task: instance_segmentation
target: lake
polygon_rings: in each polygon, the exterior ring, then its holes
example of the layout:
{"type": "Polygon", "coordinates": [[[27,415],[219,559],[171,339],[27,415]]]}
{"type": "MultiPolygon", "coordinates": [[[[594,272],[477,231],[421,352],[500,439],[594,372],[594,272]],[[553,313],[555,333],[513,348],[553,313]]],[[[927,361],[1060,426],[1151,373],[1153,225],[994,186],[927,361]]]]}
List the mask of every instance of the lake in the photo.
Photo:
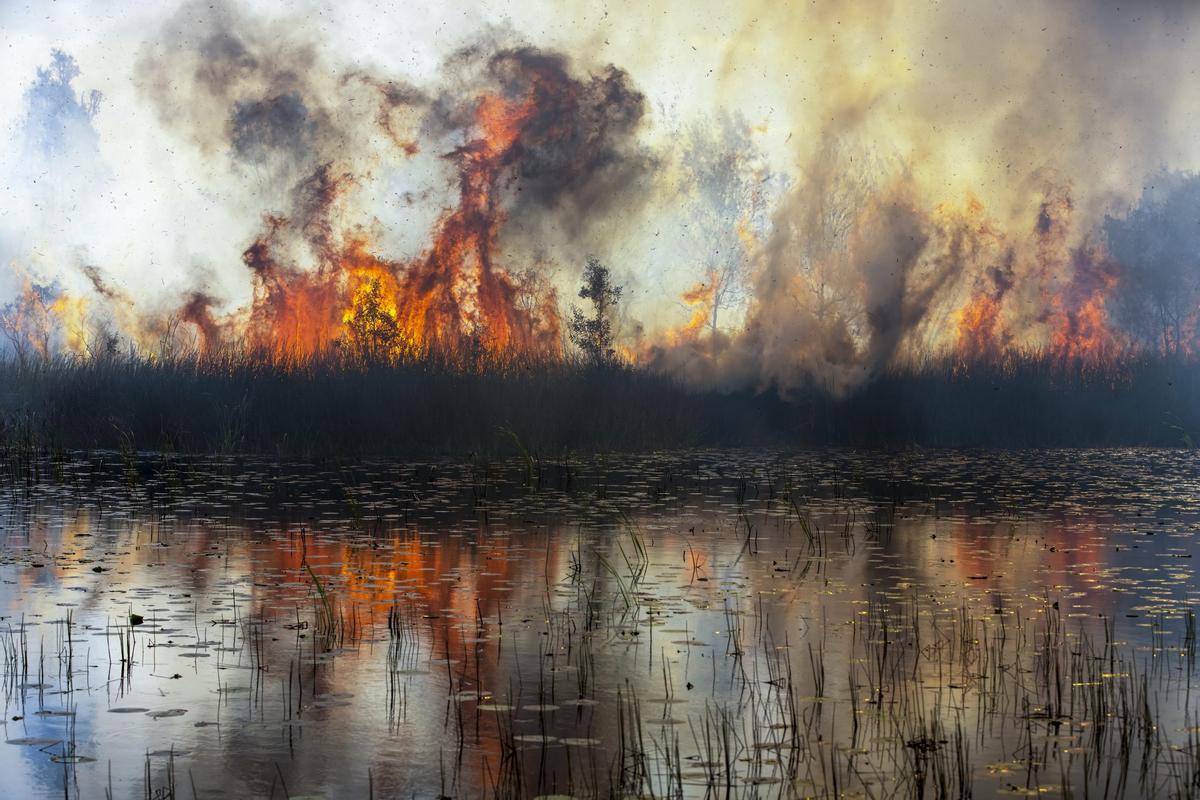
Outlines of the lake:
{"type": "Polygon", "coordinates": [[[1200,731],[1194,692],[1200,460],[1191,450],[1068,451],[697,451],[533,461],[297,465],[258,459],[93,453],[9,465],[0,487],[0,654],[3,660],[4,732],[0,761],[5,796],[16,797],[535,797],[708,797],[1086,795],[1117,797],[1187,795],[1200,790],[1200,731]]]}

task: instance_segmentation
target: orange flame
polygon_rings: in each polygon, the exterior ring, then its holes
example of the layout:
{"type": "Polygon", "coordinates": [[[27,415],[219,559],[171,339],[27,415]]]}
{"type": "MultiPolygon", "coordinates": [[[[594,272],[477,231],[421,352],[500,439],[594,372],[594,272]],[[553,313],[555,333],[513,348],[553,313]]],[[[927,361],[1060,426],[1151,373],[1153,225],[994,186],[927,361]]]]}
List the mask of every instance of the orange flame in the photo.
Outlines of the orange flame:
{"type": "Polygon", "coordinates": [[[63,347],[72,354],[80,355],[86,351],[88,340],[86,319],[88,304],[87,298],[63,292],[50,304],[49,310],[56,322],[56,328],[62,332],[64,338],[63,347]]]}
{"type": "Polygon", "coordinates": [[[1117,333],[1110,324],[1106,308],[1106,292],[1116,285],[1116,276],[1109,276],[1101,287],[1094,289],[1089,296],[1074,308],[1068,308],[1061,297],[1054,298],[1054,318],[1057,324],[1051,334],[1049,350],[1057,359],[1065,361],[1077,361],[1093,365],[1108,361],[1116,357],[1125,346],[1124,337],[1117,333]]]}
{"type": "Polygon", "coordinates": [[[1007,343],[1008,338],[1000,324],[1000,301],[988,294],[978,290],[972,296],[969,302],[956,313],[955,322],[957,333],[956,354],[965,363],[993,360],[1000,355],[1007,343]]]}
{"type": "Polygon", "coordinates": [[[268,218],[266,232],[245,252],[244,261],[255,272],[255,293],[249,330],[251,345],[288,360],[325,353],[335,346],[348,347],[355,355],[389,359],[418,353],[481,353],[493,359],[515,355],[557,355],[560,346],[560,322],[554,292],[525,285],[495,264],[494,255],[504,214],[499,201],[500,178],[512,163],[536,104],[533,91],[515,102],[496,94],[480,97],[474,114],[477,137],[450,154],[459,167],[460,203],[439,221],[431,247],[411,264],[401,264],[375,256],[363,233],[342,234],[340,244],[327,217],[350,178],[333,176],[326,166],[307,183],[316,212],[299,227],[320,260],[317,270],[305,271],[276,261],[282,233],[295,227],[291,219],[268,218]],[[523,295],[538,292],[532,301],[523,295]]]}
{"type": "Polygon", "coordinates": [[[677,346],[683,343],[695,341],[709,323],[719,282],[716,274],[710,271],[707,282],[700,282],[683,293],[680,299],[691,311],[691,318],[682,326],[670,329],[665,334],[668,346],[677,346]]]}
{"type": "Polygon", "coordinates": [[[17,266],[13,265],[13,270],[22,275],[22,289],[20,295],[11,303],[0,309],[0,335],[16,352],[19,358],[32,356],[45,360],[58,351],[80,356],[85,353],[88,345],[87,322],[88,300],[84,297],[37,284],[17,266]]]}
{"type": "Polygon", "coordinates": [[[1086,246],[1078,248],[1071,256],[1071,280],[1050,302],[1052,329],[1048,346],[1050,352],[1060,360],[1094,365],[1115,359],[1128,345],[1128,341],[1112,324],[1106,309],[1107,298],[1119,283],[1118,269],[1099,246],[1086,246]]]}
{"type": "MultiPolygon", "coordinates": [[[[1059,363],[1074,362],[1092,366],[1114,360],[1131,345],[1109,317],[1105,303],[1119,283],[1120,269],[1099,245],[1088,242],[1072,246],[1074,206],[1069,191],[1051,186],[1040,205],[1033,231],[1032,269],[1025,274],[1034,281],[1037,290],[1032,299],[1033,305],[1014,311],[1018,319],[1033,320],[1043,326],[1032,339],[1026,329],[1021,345],[1035,349],[1039,348],[1059,363]]],[[[969,301],[954,314],[954,356],[963,368],[975,362],[992,361],[1011,352],[1017,339],[1006,325],[1003,311],[1005,302],[1022,296],[1010,294],[1014,278],[1010,270],[992,266],[987,283],[978,281],[969,301]]],[[[987,235],[991,230],[985,226],[979,230],[987,235]]],[[[973,209],[977,216],[982,207],[973,209]]]]}

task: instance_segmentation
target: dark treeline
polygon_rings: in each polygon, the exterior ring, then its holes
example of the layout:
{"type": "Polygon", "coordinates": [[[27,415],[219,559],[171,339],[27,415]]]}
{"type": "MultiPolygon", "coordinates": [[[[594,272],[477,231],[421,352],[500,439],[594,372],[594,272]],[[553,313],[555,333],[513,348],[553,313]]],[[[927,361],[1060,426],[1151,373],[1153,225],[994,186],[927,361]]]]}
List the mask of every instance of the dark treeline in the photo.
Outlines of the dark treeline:
{"type": "Polygon", "coordinates": [[[880,375],[847,396],[837,397],[814,386],[783,398],[774,391],[729,393],[696,390],[644,369],[568,362],[513,364],[477,369],[427,362],[351,367],[328,360],[284,367],[246,359],[153,361],[125,358],[0,363],[0,444],[4,449],[75,450],[101,449],[209,453],[256,453],[303,459],[524,454],[549,459],[585,452],[709,446],[947,446],[954,447],[1191,446],[1200,434],[1200,364],[1156,357],[1135,359],[1101,370],[1030,356],[1000,364],[963,367],[941,360],[880,375]]]}

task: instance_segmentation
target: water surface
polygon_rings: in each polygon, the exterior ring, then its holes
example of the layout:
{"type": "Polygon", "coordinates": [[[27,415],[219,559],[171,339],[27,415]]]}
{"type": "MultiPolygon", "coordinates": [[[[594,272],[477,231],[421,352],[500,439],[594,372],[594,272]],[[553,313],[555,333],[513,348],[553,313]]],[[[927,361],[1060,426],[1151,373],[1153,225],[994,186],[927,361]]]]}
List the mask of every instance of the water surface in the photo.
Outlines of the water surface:
{"type": "Polygon", "coordinates": [[[105,454],[10,466],[0,487],[0,639],[3,643],[4,735],[0,763],[9,797],[233,797],[718,796],[941,796],[1096,792],[1096,796],[1184,795],[1200,786],[1195,729],[1195,539],[1200,508],[1200,459],[1184,450],[988,452],[694,452],[524,463],[358,463],[337,467],[286,465],[265,460],[105,454]]]}

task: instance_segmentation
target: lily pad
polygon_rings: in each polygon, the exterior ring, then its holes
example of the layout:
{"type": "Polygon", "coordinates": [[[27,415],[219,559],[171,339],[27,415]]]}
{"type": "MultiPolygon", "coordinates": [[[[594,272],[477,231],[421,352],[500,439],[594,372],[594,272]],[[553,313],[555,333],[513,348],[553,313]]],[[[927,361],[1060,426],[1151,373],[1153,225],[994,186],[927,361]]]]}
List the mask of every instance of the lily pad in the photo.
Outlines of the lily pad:
{"type": "Polygon", "coordinates": [[[153,711],[148,714],[151,718],[156,719],[181,716],[187,713],[186,709],[173,708],[159,711],[153,711]]]}

